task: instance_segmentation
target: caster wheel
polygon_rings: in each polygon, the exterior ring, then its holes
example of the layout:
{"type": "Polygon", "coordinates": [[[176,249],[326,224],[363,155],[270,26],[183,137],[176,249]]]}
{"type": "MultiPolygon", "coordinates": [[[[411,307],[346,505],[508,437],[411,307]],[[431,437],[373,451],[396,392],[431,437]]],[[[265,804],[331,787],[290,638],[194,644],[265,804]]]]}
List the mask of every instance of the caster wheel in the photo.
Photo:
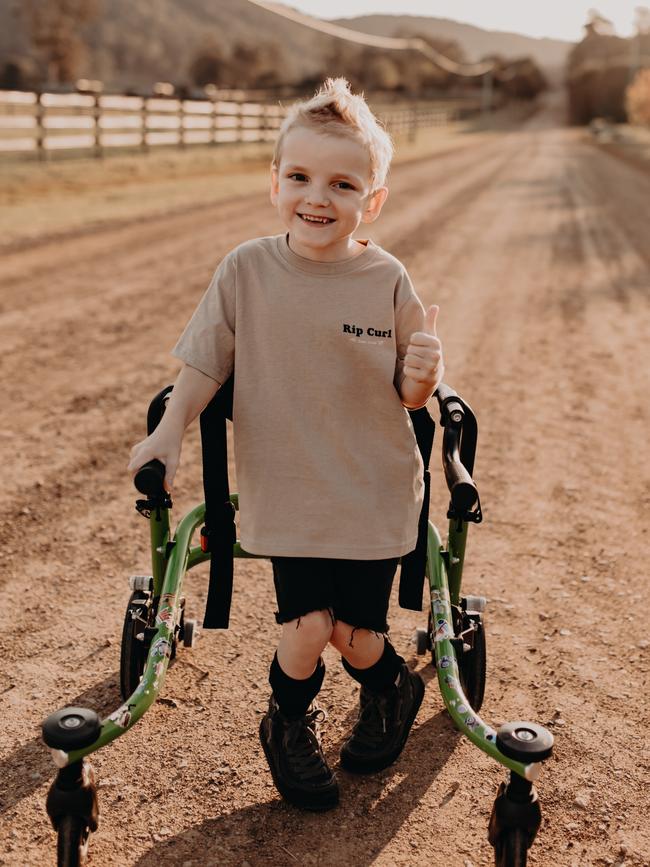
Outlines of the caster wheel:
{"type": "Polygon", "coordinates": [[[481,616],[475,614],[472,618],[477,627],[473,634],[473,646],[464,645],[458,660],[461,685],[470,705],[474,711],[478,712],[482,705],[485,692],[487,661],[485,631],[481,616]]]}
{"type": "Polygon", "coordinates": [[[469,611],[482,613],[486,610],[487,600],[485,597],[473,596],[465,596],[463,602],[463,607],[465,611],[469,611]]]}
{"type": "Polygon", "coordinates": [[[197,620],[185,619],[183,633],[183,643],[184,647],[191,648],[195,646],[199,636],[200,628],[197,620]]]}
{"type": "Polygon", "coordinates": [[[66,707],[50,715],[42,724],[42,733],[44,742],[51,748],[68,752],[88,746],[96,741],[101,731],[101,722],[96,712],[89,709],[78,707],[66,707]]]}
{"type": "Polygon", "coordinates": [[[519,828],[511,828],[502,832],[496,842],[495,849],[495,867],[526,867],[527,861],[527,853],[528,849],[527,836],[524,830],[519,828]]]}
{"type": "Polygon", "coordinates": [[[413,642],[415,646],[415,651],[418,656],[424,656],[431,648],[430,635],[428,629],[422,628],[417,628],[414,633],[413,638],[413,642]]]}
{"type": "Polygon", "coordinates": [[[151,625],[152,608],[149,594],[141,591],[134,591],[131,595],[126,611],[124,620],[121,644],[120,665],[120,693],[125,702],[136,689],[142,677],[148,654],[149,646],[148,629],[151,625]]]}
{"type": "Polygon", "coordinates": [[[58,823],[57,852],[57,867],[78,867],[85,864],[88,852],[89,830],[85,822],[81,817],[74,815],[66,815],[61,817],[58,823]]]}

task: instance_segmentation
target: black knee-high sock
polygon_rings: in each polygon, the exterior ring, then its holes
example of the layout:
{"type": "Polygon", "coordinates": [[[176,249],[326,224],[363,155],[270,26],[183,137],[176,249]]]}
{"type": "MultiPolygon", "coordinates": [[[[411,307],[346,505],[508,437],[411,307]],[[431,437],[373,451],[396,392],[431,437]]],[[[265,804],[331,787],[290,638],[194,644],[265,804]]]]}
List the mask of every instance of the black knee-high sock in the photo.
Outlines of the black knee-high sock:
{"type": "Polygon", "coordinates": [[[403,658],[399,656],[390,642],[385,638],[384,650],[379,660],[370,667],[363,669],[355,668],[342,656],[342,663],[344,668],[355,680],[372,692],[381,692],[395,683],[401,667],[405,662],[403,658]]]}
{"type": "Polygon", "coordinates": [[[284,717],[293,718],[304,715],[309,706],[320,690],[325,674],[325,666],[321,657],[313,673],[307,679],[295,679],[287,675],[282,669],[278,661],[276,652],[271,665],[269,675],[269,681],[276,701],[284,717]]]}

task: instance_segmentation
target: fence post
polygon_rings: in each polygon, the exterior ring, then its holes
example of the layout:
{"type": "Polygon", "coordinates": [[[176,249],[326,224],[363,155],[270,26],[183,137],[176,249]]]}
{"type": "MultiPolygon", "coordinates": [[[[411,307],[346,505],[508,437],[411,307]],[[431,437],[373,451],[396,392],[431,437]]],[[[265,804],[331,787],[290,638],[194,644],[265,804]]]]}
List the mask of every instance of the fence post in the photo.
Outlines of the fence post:
{"type": "Polygon", "coordinates": [[[212,99],[213,106],[212,117],[212,144],[215,145],[218,143],[217,137],[218,127],[218,119],[219,115],[217,105],[217,96],[215,95],[212,99]]]}
{"type": "Polygon", "coordinates": [[[141,147],[144,152],[148,152],[148,146],[146,137],[147,133],[147,120],[148,116],[147,97],[142,97],[141,118],[142,122],[141,143],[141,147]]]}
{"type": "Polygon", "coordinates": [[[238,122],[237,129],[237,143],[243,143],[243,103],[238,96],[238,100],[236,102],[238,112],[237,113],[238,122]]]}
{"type": "Polygon", "coordinates": [[[44,137],[45,133],[43,120],[44,108],[42,101],[42,92],[38,91],[36,94],[36,117],[37,125],[36,138],[37,156],[40,161],[44,160],[46,156],[44,142],[44,137]]]}
{"type": "Polygon", "coordinates": [[[261,128],[259,131],[261,134],[260,141],[267,142],[267,133],[270,128],[269,116],[270,114],[270,106],[265,103],[262,108],[261,123],[261,128]]]}
{"type": "Polygon", "coordinates": [[[181,150],[185,147],[184,128],[185,109],[184,104],[184,99],[179,97],[179,140],[178,145],[181,150]]]}
{"type": "Polygon", "coordinates": [[[103,156],[101,141],[101,117],[100,94],[95,91],[94,96],[93,114],[95,139],[94,148],[94,155],[98,158],[103,156]]]}

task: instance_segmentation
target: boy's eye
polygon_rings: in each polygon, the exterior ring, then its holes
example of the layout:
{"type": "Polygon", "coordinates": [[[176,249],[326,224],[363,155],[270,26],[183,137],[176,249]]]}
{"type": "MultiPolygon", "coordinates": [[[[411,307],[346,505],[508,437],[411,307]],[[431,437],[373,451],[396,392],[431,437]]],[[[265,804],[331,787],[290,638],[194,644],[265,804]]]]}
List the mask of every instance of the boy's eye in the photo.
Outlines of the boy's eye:
{"type": "Polygon", "coordinates": [[[305,175],[301,173],[292,173],[288,175],[289,180],[290,179],[301,180],[301,181],[306,179],[306,175],[305,175]]]}
{"type": "Polygon", "coordinates": [[[355,189],[353,185],[347,182],[343,181],[339,182],[338,182],[334,185],[342,187],[341,188],[345,189],[355,189]]]}

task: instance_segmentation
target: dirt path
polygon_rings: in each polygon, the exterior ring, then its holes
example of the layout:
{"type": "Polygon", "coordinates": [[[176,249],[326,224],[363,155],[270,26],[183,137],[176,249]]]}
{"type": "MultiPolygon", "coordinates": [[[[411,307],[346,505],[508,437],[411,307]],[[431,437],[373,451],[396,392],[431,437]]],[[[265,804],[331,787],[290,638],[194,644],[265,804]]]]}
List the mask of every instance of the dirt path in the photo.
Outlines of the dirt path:
{"type": "MultiPolygon", "coordinates": [[[[649,652],[646,618],[648,538],[642,521],[650,500],[647,449],[649,375],[647,366],[650,177],[587,144],[549,109],[518,132],[504,133],[462,150],[395,167],[389,203],[371,236],[405,262],[425,303],[438,302],[449,380],[476,409],[480,431],[476,470],[486,522],[470,531],[465,590],[488,595],[489,676],[483,714],[491,723],[528,717],[554,728],[558,746],[538,785],[545,819],[529,860],[532,865],[650,865],[648,706],[649,652]]],[[[42,718],[64,704],[82,704],[106,713],[118,704],[119,639],[129,574],[147,571],[147,527],[133,509],[134,495],[125,469],[130,445],[142,437],[147,402],[176,372],[169,351],[222,255],[243,239],[283,230],[265,195],[255,192],[214,205],[15,250],[3,257],[0,323],[5,413],[0,427],[4,495],[0,516],[4,552],[0,688],[2,715],[0,864],[54,864],[55,840],[43,808],[54,768],[38,734],[42,718]]],[[[419,618],[392,606],[394,641],[430,684],[407,750],[396,766],[368,780],[340,774],[342,806],[325,816],[304,815],[282,804],[270,783],[255,731],[267,700],[266,670],[276,638],[270,565],[265,561],[238,561],[232,629],[208,634],[169,671],[160,701],[128,735],[95,755],[103,817],[91,844],[91,865],[377,865],[475,865],[492,863],[485,827],[502,770],[457,734],[443,708],[432,671],[407,643],[419,618]]],[[[332,762],[355,714],[355,689],[331,652],[321,702],[330,712],[325,748],[332,762]]],[[[174,500],[177,517],[201,498],[197,426],[187,436],[174,500]]],[[[203,566],[188,576],[188,606],[200,617],[207,584],[203,566]]],[[[436,460],[431,517],[444,531],[446,502],[443,477],[436,460]]]]}

